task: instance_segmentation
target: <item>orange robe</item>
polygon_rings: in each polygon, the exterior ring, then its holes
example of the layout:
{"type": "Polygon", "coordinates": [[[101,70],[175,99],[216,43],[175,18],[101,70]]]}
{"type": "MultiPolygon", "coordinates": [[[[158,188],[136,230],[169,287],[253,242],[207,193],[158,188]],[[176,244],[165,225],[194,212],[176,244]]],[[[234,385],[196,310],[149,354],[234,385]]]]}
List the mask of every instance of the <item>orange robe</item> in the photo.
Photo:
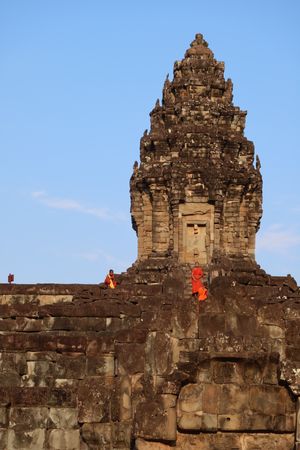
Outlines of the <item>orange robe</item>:
{"type": "Polygon", "coordinates": [[[203,272],[201,268],[199,267],[195,267],[192,271],[192,280],[191,278],[192,284],[192,294],[198,293],[198,300],[201,301],[206,299],[207,297],[207,290],[203,285],[201,279],[202,275],[203,277],[203,272]]]}
{"type": "Polygon", "coordinates": [[[106,277],[104,282],[107,287],[114,289],[116,287],[117,283],[114,277],[115,276],[110,276],[109,273],[106,277]]]}

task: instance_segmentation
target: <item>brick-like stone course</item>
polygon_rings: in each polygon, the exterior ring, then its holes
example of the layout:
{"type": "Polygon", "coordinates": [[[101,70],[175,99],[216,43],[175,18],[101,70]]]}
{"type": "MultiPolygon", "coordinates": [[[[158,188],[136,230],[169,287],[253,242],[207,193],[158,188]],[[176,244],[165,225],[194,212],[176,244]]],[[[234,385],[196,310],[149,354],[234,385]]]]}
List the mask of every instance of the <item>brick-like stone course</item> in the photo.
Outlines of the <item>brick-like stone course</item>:
{"type": "MultiPolygon", "coordinates": [[[[10,320],[13,328],[2,330],[0,338],[0,356],[2,385],[0,391],[0,425],[3,448],[119,449],[128,449],[136,439],[136,449],[146,449],[181,448],[192,448],[195,442],[205,448],[227,448],[233,441],[237,449],[256,448],[274,439],[274,449],[292,449],[299,432],[297,409],[297,397],[299,393],[299,365],[291,350],[297,348],[297,328],[300,324],[299,303],[300,291],[288,286],[285,278],[275,285],[268,275],[263,275],[264,285],[255,285],[256,269],[262,278],[261,269],[249,262],[253,270],[248,272],[248,281],[241,282],[235,263],[224,262],[227,275],[216,275],[218,268],[211,266],[212,277],[207,301],[200,303],[186,297],[185,270],[172,259],[159,259],[160,271],[156,270],[152,259],[150,279],[157,277],[162,293],[157,295],[156,289],[145,296],[144,291],[136,288],[131,296],[131,285],[138,286],[141,279],[146,279],[150,268],[141,262],[119,278],[119,292],[126,292],[126,300],[121,303],[118,295],[99,286],[96,298],[80,297],[80,290],[72,292],[72,300],[60,304],[62,317],[55,309],[55,316],[48,315],[48,305],[35,303],[35,320],[25,316],[23,301],[11,306],[11,318],[7,313],[1,321],[10,320]],[[43,322],[42,328],[20,327],[16,317],[43,322]],[[80,309],[80,305],[95,305],[87,309],[88,316],[80,315],[68,317],[65,310],[80,309]],[[267,302],[259,296],[262,291],[267,302]],[[22,316],[17,316],[18,307],[22,316]]],[[[16,286],[0,285],[0,297],[9,290],[16,286]]],[[[24,299],[27,295],[27,287],[23,285],[24,299]]]]}

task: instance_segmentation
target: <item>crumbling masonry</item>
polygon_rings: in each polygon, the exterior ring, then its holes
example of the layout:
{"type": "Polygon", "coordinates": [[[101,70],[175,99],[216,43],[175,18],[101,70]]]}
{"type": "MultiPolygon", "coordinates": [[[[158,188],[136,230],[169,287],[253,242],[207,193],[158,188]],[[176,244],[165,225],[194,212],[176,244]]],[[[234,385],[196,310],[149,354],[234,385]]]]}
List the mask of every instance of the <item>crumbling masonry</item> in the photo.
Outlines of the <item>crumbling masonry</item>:
{"type": "Polygon", "coordinates": [[[175,63],[173,81],[166,80],[163,90],[162,106],[158,101],[151,115],[151,130],[141,138],[141,163],[135,163],[131,180],[132,222],[138,236],[138,260],[128,271],[118,277],[118,289],[108,291],[101,285],[0,285],[0,449],[13,450],[174,450],[300,450],[300,418],[299,407],[300,385],[300,290],[292,277],[271,277],[255,263],[255,238],[262,212],[262,183],[258,160],[253,166],[254,146],[243,135],[246,114],[232,104],[232,82],[224,79],[224,64],[216,61],[201,35],[197,35],[182,61],[175,63]],[[209,298],[200,304],[192,300],[190,290],[190,266],[198,260],[205,269],[209,292],[209,298]]]}

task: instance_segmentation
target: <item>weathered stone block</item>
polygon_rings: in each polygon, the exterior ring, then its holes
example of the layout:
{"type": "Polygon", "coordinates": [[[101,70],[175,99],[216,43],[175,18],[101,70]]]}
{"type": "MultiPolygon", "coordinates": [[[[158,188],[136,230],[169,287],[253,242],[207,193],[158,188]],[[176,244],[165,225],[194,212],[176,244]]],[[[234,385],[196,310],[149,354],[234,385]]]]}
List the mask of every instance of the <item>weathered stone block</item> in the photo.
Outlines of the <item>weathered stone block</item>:
{"type": "Polygon", "coordinates": [[[53,378],[55,378],[56,369],[56,365],[52,362],[48,361],[27,361],[27,374],[22,377],[22,386],[25,387],[34,387],[32,386],[46,387],[53,384],[53,378]]]}
{"type": "Polygon", "coordinates": [[[8,447],[7,448],[8,442],[7,443],[8,438],[8,430],[0,428],[0,449],[6,450],[8,447]]]}
{"type": "Polygon", "coordinates": [[[268,335],[273,339],[277,339],[284,338],[285,333],[284,332],[283,328],[276,325],[265,325],[264,327],[268,335]]]}
{"type": "Polygon", "coordinates": [[[32,361],[50,361],[54,362],[58,359],[60,355],[58,353],[51,351],[29,351],[25,353],[25,357],[26,361],[25,363],[26,369],[27,371],[27,362],[32,361]]]}
{"type": "Polygon", "coordinates": [[[86,371],[88,376],[99,376],[103,375],[104,376],[113,377],[115,373],[115,364],[114,355],[112,354],[107,354],[109,355],[105,355],[97,357],[91,358],[87,358],[86,363],[86,371]]]}
{"type": "Polygon", "coordinates": [[[223,384],[234,383],[242,383],[241,369],[239,364],[235,362],[225,362],[215,361],[213,364],[213,375],[215,383],[223,384]]]}
{"type": "Polygon", "coordinates": [[[12,406],[20,407],[21,406],[28,407],[45,405],[50,406],[56,405],[54,406],[58,407],[62,406],[67,407],[76,407],[76,396],[74,392],[67,388],[52,388],[54,389],[43,387],[35,387],[33,388],[13,388],[8,394],[12,406]]]}
{"type": "Polygon", "coordinates": [[[217,415],[204,413],[201,411],[194,411],[196,412],[183,413],[179,416],[177,421],[178,423],[178,427],[180,430],[191,431],[189,430],[202,431],[216,431],[218,427],[218,419],[217,415]]]}
{"type": "Polygon", "coordinates": [[[213,336],[217,333],[225,333],[225,315],[223,314],[201,314],[199,318],[199,335],[200,339],[202,337],[213,336]]]}
{"type": "Polygon", "coordinates": [[[49,397],[47,402],[49,406],[62,407],[76,407],[77,405],[77,395],[69,388],[54,388],[49,390],[49,397]]]}
{"type": "Polygon", "coordinates": [[[3,388],[5,385],[6,387],[13,386],[19,386],[22,384],[22,380],[21,376],[14,372],[5,372],[0,374],[0,384],[3,388]]]}
{"type": "Polygon", "coordinates": [[[284,388],[276,386],[270,386],[265,385],[261,386],[254,386],[250,387],[250,407],[254,412],[269,415],[281,415],[285,413],[286,407],[286,402],[289,403],[289,398],[285,396],[284,388]]]}
{"type": "Polygon", "coordinates": [[[49,413],[48,428],[54,428],[67,429],[78,428],[78,413],[77,409],[69,408],[55,408],[51,407],[49,413]]]}
{"type": "Polygon", "coordinates": [[[219,410],[219,414],[235,414],[242,413],[249,408],[249,394],[247,386],[229,385],[222,385],[220,393],[219,410]]]}
{"type": "Polygon", "coordinates": [[[211,361],[205,361],[198,364],[197,373],[197,382],[200,383],[209,383],[212,381],[213,377],[213,371],[211,367],[211,361]]]}
{"type": "Polygon", "coordinates": [[[176,435],[177,426],[176,421],[176,408],[165,408],[163,402],[162,398],[159,397],[153,400],[150,400],[145,403],[140,403],[137,405],[135,419],[135,436],[147,439],[167,441],[176,441],[176,435]]]}
{"type": "Polygon", "coordinates": [[[77,392],[78,384],[79,384],[79,380],[70,379],[60,378],[56,378],[54,382],[54,387],[57,388],[66,388],[72,390],[74,393],[77,392]]]}
{"type": "Polygon", "coordinates": [[[203,401],[202,403],[203,395],[203,385],[195,384],[190,384],[183,387],[180,392],[178,400],[178,414],[187,412],[187,413],[199,411],[203,411],[203,401]]]}
{"type": "Polygon", "coordinates": [[[140,317],[140,310],[138,305],[134,305],[124,301],[120,303],[115,299],[100,299],[102,300],[97,300],[91,303],[77,304],[59,304],[47,305],[39,308],[39,314],[42,318],[43,316],[64,317],[105,317],[103,318],[112,317],[120,317],[120,314],[124,314],[133,317],[140,317]]]}
{"type": "Polygon", "coordinates": [[[286,325],[286,339],[288,344],[292,344],[292,345],[299,340],[299,333],[300,321],[299,319],[297,320],[289,320],[286,325]]]}
{"type": "Polygon", "coordinates": [[[161,396],[163,403],[163,404],[166,409],[171,408],[175,408],[176,406],[177,400],[177,396],[173,394],[162,394],[161,396]]]}
{"type": "Polygon", "coordinates": [[[275,431],[284,433],[285,432],[293,432],[296,428],[296,414],[291,414],[287,413],[284,415],[278,415],[274,417],[273,422],[273,430],[275,431]]]}
{"type": "Polygon", "coordinates": [[[220,386],[212,384],[204,384],[203,389],[202,404],[202,408],[204,413],[215,414],[219,413],[218,412],[218,408],[220,395],[220,386]]]}
{"type": "Polygon", "coordinates": [[[119,317],[108,317],[103,320],[105,320],[106,330],[109,332],[113,332],[118,331],[122,328],[121,323],[122,325],[122,319],[119,317]]]}
{"type": "Polygon", "coordinates": [[[257,334],[257,323],[256,318],[248,315],[242,314],[236,314],[232,313],[232,314],[226,316],[226,332],[231,333],[235,336],[242,336],[249,335],[251,336],[257,334]]]}
{"type": "Polygon", "coordinates": [[[77,352],[85,352],[87,344],[87,340],[86,337],[76,333],[71,332],[67,334],[69,335],[61,336],[57,336],[57,348],[56,346],[57,351],[62,352],[68,352],[72,353],[77,352]]]}
{"type": "Polygon", "coordinates": [[[116,344],[116,355],[117,373],[120,375],[130,374],[143,373],[145,364],[145,349],[142,344],[128,343],[116,344]]]}
{"type": "MultiPolygon", "coordinates": [[[[1,353],[0,358],[1,371],[2,373],[23,375],[24,374],[25,374],[27,370],[26,359],[25,355],[22,353],[1,353]]],[[[1,384],[2,385],[5,383],[1,384]]]]}
{"type": "Polygon", "coordinates": [[[224,415],[220,414],[222,415],[218,415],[218,428],[223,431],[239,431],[247,429],[246,420],[245,416],[242,414],[228,414],[224,415]]]}
{"type": "Polygon", "coordinates": [[[70,317],[55,317],[51,323],[48,324],[49,329],[56,330],[80,331],[84,330],[88,332],[90,331],[97,332],[106,330],[106,319],[103,317],[95,317],[97,318],[91,317],[78,317],[74,318],[70,317]]]}
{"type": "Polygon", "coordinates": [[[131,384],[131,380],[127,377],[123,377],[120,381],[120,420],[123,421],[130,420],[132,417],[132,399],[131,397],[132,393],[131,384]]]}
{"type": "Polygon", "coordinates": [[[148,330],[143,328],[137,327],[133,327],[129,329],[122,329],[116,330],[115,337],[116,342],[121,343],[134,343],[141,344],[145,343],[147,338],[148,330]]]}
{"type": "Polygon", "coordinates": [[[3,407],[0,407],[0,428],[5,428],[8,424],[8,412],[7,408],[3,407]]]}
{"type": "Polygon", "coordinates": [[[145,349],[146,357],[145,372],[153,376],[153,375],[166,376],[173,372],[175,365],[179,358],[178,340],[166,333],[160,332],[153,332],[149,333],[145,349]]]}
{"type": "Polygon", "coordinates": [[[40,429],[32,430],[34,429],[15,430],[9,429],[8,431],[7,448],[10,450],[46,450],[47,448],[45,437],[46,437],[46,433],[44,429],[40,429]]]}
{"type": "Polygon", "coordinates": [[[190,433],[186,434],[178,433],[177,446],[178,450],[195,450],[193,449],[202,450],[243,450],[241,443],[241,438],[239,435],[232,433],[204,433],[192,434],[190,433]]]}
{"type": "Polygon", "coordinates": [[[107,423],[84,423],[82,427],[82,436],[84,440],[87,444],[89,448],[97,448],[107,450],[111,448],[112,437],[111,424],[107,423]]]}
{"type": "Polygon", "coordinates": [[[52,430],[48,432],[48,445],[51,450],[80,450],[80,434],[79,430],[69,430],[55,429],[57,430],[52,430]]]}
{"type": "Polygon", "coordinates": [[[51,323],[52,318],[48,318],[48,320],[46,321],[42,320],[44,319],[33,318],[21,317],[17,317],[15,321],[14,329],[17,331],[36,332],[44,331],[50,329],[49,326],[51,323]]]}
{"type": "Polygon", "coordinates": [[[122,450],[122,449],[126,450],[131,447],[132,427],[132,422],[130,421],[122,421],[120,422],[116,422],[112,424],[112,443],[113,449],[118,449],[122,450]]]}
{"type": "Polygon", "coordinates": [[[248,429],[252,431],[275,431],[277,430],[273,420],[277,418],[274,418],[273,416],[262,414],[253,414],[253,413],[247,417],[247,429],[248,429]]]}
{"type": "Polygon", "coordinates": [[[270,361],[268,361],[265,367],[264,367],[262,375],[263,383],[268,384],[278,385],[279,377],[279,367],[278,362],[270,361]]]}
{"type": "MultiPolygon", "coordinates": [[[[171,335],[179,339],[183,339],[186,338],[190,339],[194,339],[198,337],[198,311],[194,308],[190,307],[189,309],[184,308],[180,307],[182,308],[176,310],[171,316],[171,322],[170,319],[170,314],[168,315],[169,319],[169,322],[171,326],[171,335]]],[[[163,328],[157,328],[160,329],[165,329],[163,328]]]]}
{"type": "Polygon", "coordinates": [[[263,380],[264,371],[258,361],[249,360],[244,362],[243,367],[243,378],[246,384],[261,384],[263,380]]]}
{"type": "Polygon", "coordinates": [[[101,377],[86,377],[84,380],[80,381],[78,389],[78,405],[79,409],[78,418],[79,422],[107,422],[109,418],[110,400],[112,385],[107,378],[101,377]]]}
{"type": "MultiPolygon", "coordinates": [[[[258,314],[259,320],[262,324],[269,325],[274,325],[279,327],[283,327],[284,325],[284,316],[283,310],[281,305],[272,303],[274,304],[270,305],[265,305],[260,308],[259,307],[258,314]]],[[[260,290],[260,294],[263,294],[265,288],[261,288],[260,290]]],[[[265,294],[268,295],[268,293],[265,294]]]]}
{"type": "Polygon", "coordinates": [[[175,447],[162,443],[158,442],[154,442],[148,441],[138,438],[135,442],[135,446],[136,450],[171,450],[175,447]]]}
{"type": "Polygon", "coordinates": [[[66,295],[37,295],[35,299],[35,302],[36,300],[38,304],[43,305],[58,303],[71,303],[73,299],[73,295],[68,295],[64,294],[66,295]]]}
{"type": "Polygon", "coordinates": [[[10,401],[12,406],[16,406],[20,407],[21,406],[27,407],[43,405],[47,404],[49,396],[49,388],[16,388],[7,393],[8,397],[9,395],[10,401]]]}
{"type": "Polygon", "coordinates": [[[9,427],[15,430],[19,430],[24,431],[28,430],[43,429],[47,427],[49,412],[48,408],[44,407],[35,407],[37,408],[29,407],[11,407],[9,414],[9,427]]]}
{"type": "Polygon", "coordinates": [[[300,443],[300,399],[298,396],[297,400],[296,411],[296,441],[300,443]]]}
{"type": "Polygon", "coordinates": [[[86,356],[81,353],[75,352],[68,352],[68,354],[58,355],[56,359],[55,370],[54,374],[56,378],[75,379],[82,379],[86,374],[86,356]]]}
{"type": "Polygon", "coordinates": [[[255,450],[259,449],[270,450],[294,450],[294,437],[292,434],[282,435],[273,434],[244,435],[243,440],[243,450],[255,450]]]}
{"type": "Polygon", "coordinates": [[[166,297],[167,298],[173,301],[179,297],[181,297],[180,300],[183,298],[184,290],[184,284],[183,282],[184,278],[184,274],[180,271],[179,270],[176,274],[175,271],[172,275],[167,277],[163,284],[163,293],[166,297]]]}
{"type": "Polygon", "coordinates": [[[111,398],[111,419],[116,422],[130,420],[132,417],[132,391],[131,378],[127,376],[121,376],[116,379],[113,392],[111,398]]]}
{"type": "Polygon", "coordinates": [[[115,348],[114,341],[114,335],[111,333],[97,333],[95,336],[87,338],[87,342],[86,355],[90,357],[96,357],[100,355],[102,353],[113,353],[115,348]]]}
{"type": "Polygon", "coordinates": [[[27,304],[23,304],[16,307],[17,306],[5,305],[0,305],[0,317],[4,318],[25,317],[33,317],[33,318],[38,316],[38,307],[34,305],[27,304]]]}
{"type": "Polygon", "coordinates": [[[291,346],[287,346],[286,351],[286,358],[294,362],[300,362],[300,356],[299,347],[293,346],[289,345],[291,346]]]}

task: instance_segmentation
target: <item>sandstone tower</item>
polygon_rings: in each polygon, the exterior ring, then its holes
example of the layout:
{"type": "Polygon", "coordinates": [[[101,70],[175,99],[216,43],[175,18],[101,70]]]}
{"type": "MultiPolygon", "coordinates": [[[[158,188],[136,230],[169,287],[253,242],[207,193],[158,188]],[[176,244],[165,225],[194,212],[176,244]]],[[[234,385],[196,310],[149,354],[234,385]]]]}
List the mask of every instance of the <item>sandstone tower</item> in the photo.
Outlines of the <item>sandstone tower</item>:
{"type": "Polygon", "coordinates": [[[231,80],[224,80],[224,64],[216,61],[201,34],[198,34],[187,51],[183,60],[175,62],[173,82],[166,79],[163,90],[162,106],[158,100],[151,114],[151,128],[149,133],[145,132],[141,140],[141,162],[139,167],[135,166],[130,185],[132,205],[131,209],[133,226],[138,236],[138,259],[143,260],[150,256],[162,256],[173,255],[185,264],[199,261],[201,265],[207,265],[214,256],[220,255],[249,257],[253,259],[255,250],[255,236],[258,229],[262,212],[262,181],[258,165],[253,167],[254,145],[244,137],[244,132],[246,112],[233,105],[231,80]]]}

